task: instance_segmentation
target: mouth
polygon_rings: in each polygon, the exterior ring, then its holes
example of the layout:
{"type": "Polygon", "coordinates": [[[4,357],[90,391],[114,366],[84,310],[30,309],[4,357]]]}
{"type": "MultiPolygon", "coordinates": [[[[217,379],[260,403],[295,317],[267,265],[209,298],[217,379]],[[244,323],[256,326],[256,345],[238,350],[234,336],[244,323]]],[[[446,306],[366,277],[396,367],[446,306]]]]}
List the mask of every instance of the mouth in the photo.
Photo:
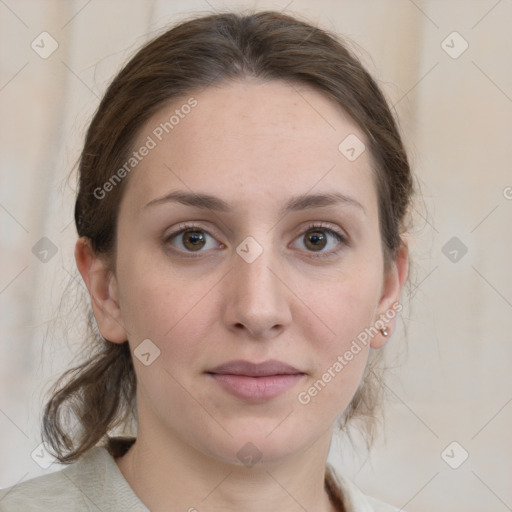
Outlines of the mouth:
{"type": "Polygon", "coordinates": [[[223,390],[243,400],[254,402],[262,402],[278,396],[291,388],[307,374],[290,365],[276,360],[270,360],[260,363],[253,363],[248,361],[238,360],[228,362],[218,366],[206,372],[223,390]]]}

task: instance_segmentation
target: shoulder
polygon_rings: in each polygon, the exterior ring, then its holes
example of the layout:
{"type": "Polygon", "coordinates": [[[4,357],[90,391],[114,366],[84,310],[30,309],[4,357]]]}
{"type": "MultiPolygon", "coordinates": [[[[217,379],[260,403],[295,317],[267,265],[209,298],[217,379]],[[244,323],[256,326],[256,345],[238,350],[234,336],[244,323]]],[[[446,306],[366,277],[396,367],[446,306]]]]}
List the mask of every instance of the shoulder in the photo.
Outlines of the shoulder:
{"type": "Polygon", "coordinates": [[[391,505],[372,497],[368,496],[361,491],[353,482],[346,478],[338,471],[331,466],[330,470],[333,477],[342,494],[345,507],[348,512],[405,512],[404,510],[396,506],[391,505]]]}
{"type": "Polygon", "coordinates": [[[69,506],[69,503],[73,503],[76,509],[88,510],[87,509],[78,489],[68,481],[65,475],[65,469],[51,474],[38,477],[33,479],[16,485],[9,488],[0,490],[0,511],[3,512],[22,510],[27,512],[47,510],[57,510],[57,504],[59,503],[64,507],[69,506]]]}
{"type": "Polygon", "coordinates": [[[71,512],[94,511],[98,510],[147,512],[147,508],[142,504],[124,479],[113,458],[104,447],[95,447],[81,457],[78,461],[62,470],[30,480],[0,491],[0,512],[11,512],[23,510],[24,512],[47,511],[71,512]]]}

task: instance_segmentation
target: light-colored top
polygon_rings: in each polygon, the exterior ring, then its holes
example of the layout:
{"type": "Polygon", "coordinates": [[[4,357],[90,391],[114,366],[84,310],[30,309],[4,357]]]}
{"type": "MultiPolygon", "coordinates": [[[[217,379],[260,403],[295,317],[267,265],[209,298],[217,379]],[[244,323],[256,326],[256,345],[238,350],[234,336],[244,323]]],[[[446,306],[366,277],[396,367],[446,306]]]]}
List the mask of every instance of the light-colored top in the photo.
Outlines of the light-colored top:
{"type": "MultiPolygon", "coordinates": [[[[141,502],[120,471],[112,455],[103,447],[94,447],[76,462],[59,471],[38,477],[0,491],[0,512],[54,512],[150,512],[148,508],[141,502]]],[[[399,509],[364,495],[353,483],[335,473],[336,478],[341,489],[347,512],[398,512],[399,509]]]]}

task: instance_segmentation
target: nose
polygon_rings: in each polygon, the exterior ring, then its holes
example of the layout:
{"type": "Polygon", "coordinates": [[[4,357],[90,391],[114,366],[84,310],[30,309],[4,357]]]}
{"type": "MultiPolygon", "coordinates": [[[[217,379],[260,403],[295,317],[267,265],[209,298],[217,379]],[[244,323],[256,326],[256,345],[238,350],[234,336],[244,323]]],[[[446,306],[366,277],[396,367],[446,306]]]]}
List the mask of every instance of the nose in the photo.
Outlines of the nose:
{"type": "Polygon", "coordinates": [[[274,338],[284,331],[291,321],[292,314],[290,301],[293,296],[286,284],[286,278],[281,267],[270,249],[266,249],[253,261],[241,257],[238,253],[233,256],[233,266],[227,277],[228,281],[225,298],[225,325],[238,336],[242,334],[251,339],[258,340],[266,340],[274,338]]]}

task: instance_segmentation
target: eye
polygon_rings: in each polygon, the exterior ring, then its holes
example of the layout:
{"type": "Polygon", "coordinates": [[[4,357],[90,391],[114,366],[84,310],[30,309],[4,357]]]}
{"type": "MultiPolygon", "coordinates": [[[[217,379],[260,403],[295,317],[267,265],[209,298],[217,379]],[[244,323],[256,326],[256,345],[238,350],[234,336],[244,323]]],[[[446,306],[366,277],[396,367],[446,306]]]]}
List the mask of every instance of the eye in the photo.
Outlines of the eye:
{"type": "Polygon", "coordinates": [[[320,224],[310,224],[307,228],[296,240],[303,241],[302,245],[307,252],[319,253],[318,255],[314,255],[314,257],[327,257],[336,254],[342,249],[344,245],[348,245],[348,241],[345,235],[337,230],[319,223],[320,224]]]}
{"type": "MultiPolygon", "coordinates": [[[[320,223],[309,224],[306,229],[296,240],[305,240],[300,248],[310,253],[314,257],[328,257],[336,254],[342,249],[344,245],[348,245],[347,237],[341,232],[331,227],[328,227],[320,223]]],[[[190,224],[181,224],[177,229],[165,238],[165,243],[170,245],[179,252],[187,256],[194,257],[194,253],[198,253],[197,256],[209,250],[224,247],[222,243],[217,242],[213,236],[201,227],[190,224]]]]}
{"type": "Polygon", "coordinates": [[[165,238],[165,242],[175,247],[178,251],[187,253],[196,252],[206,252],[201,249],[210,250],[219,246],[223,247],[223,244],[219,244],[209,233],[200,227],[188,224],[184,224],[179,226],[178,230],[173,232],[165,238]]]}

